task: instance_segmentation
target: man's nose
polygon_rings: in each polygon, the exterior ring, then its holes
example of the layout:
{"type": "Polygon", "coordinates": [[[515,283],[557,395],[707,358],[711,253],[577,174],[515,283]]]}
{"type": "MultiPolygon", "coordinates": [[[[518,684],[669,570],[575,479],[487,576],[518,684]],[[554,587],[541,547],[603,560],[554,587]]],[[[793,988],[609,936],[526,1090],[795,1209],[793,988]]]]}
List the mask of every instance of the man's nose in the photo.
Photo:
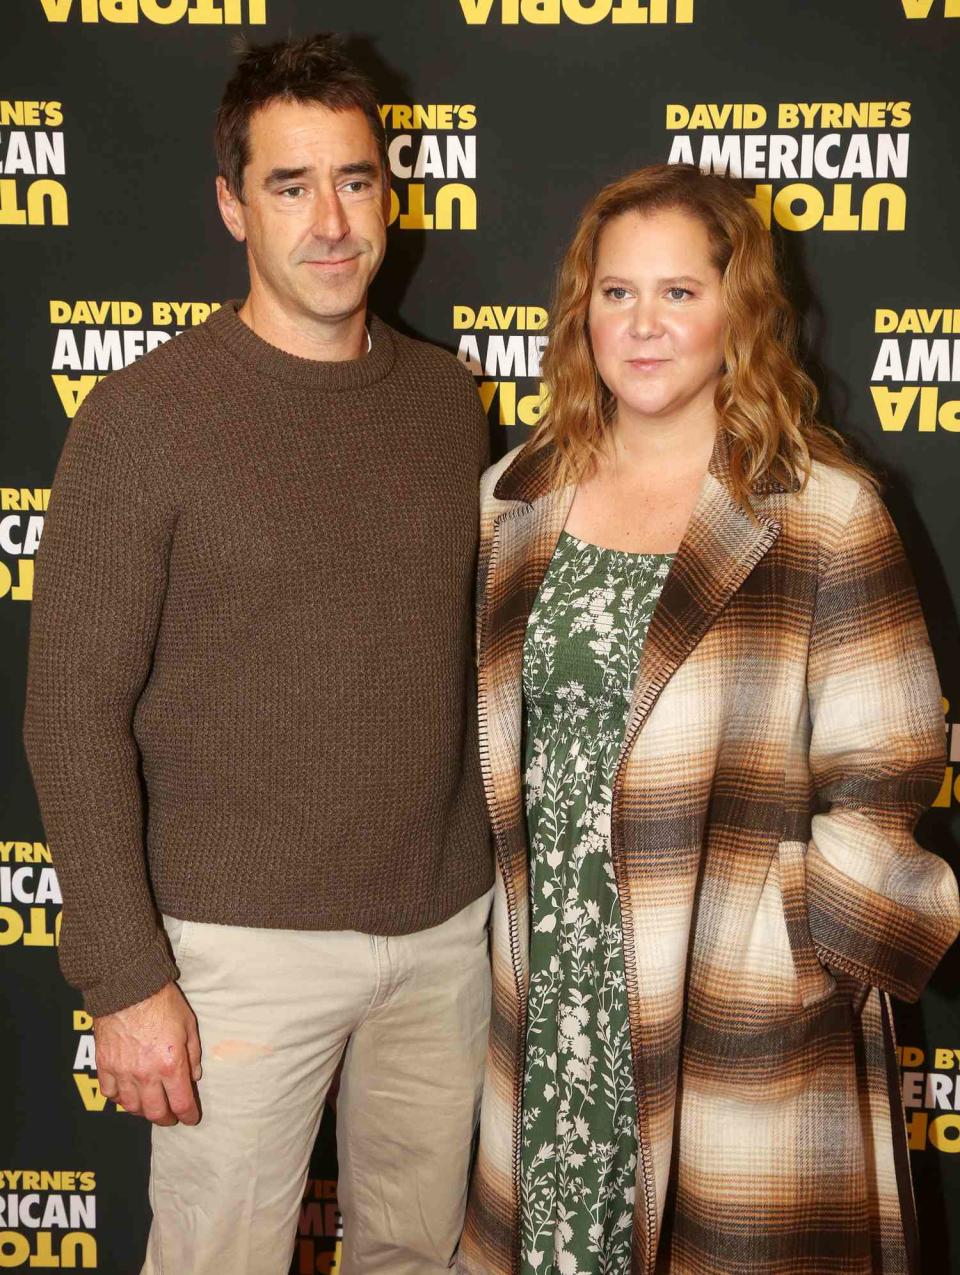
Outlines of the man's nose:
{"type": "Polygon", "coordinates": [[[349,232],[349,223],[336,190],[327,192],[319,192],[315,207],[312,229],[315,237],[332,242],[340,242],[349,232]]]}

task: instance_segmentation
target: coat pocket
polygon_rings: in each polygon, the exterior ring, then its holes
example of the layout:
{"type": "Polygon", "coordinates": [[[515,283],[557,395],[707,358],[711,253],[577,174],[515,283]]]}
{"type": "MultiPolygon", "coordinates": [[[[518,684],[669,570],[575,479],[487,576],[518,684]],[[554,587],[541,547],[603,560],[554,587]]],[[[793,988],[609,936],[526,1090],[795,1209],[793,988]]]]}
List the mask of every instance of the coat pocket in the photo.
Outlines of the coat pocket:
{"type": "MultiPolygon", "coordinates": [[[[666,1215],[660,1251],[670,1255],[657,1269],[672,1275],[690,1272],[813,1275],[864,1275],[881,1269],[872,1262],[868,1170],[873,1154],[865,1150],[856,1055],[850,1007],[843,995],[833,994],[755,1032],[729,1032],[720,1020],[687,1025],[678,1137],[673,1162],[674,1208],[666,1215]]],[[[903,1275],[905,1268],[891,1264],[889,1274],[903,1275]]]]}
{"type": "Polygon", "coordinates": [[[784,917],[802,1005],[806,1008],[831,995],[837,982],[819,960],[813,942],[808,921],[806,879],[806,842],[785,839],[779,843],[777,850],[784,917]]]}

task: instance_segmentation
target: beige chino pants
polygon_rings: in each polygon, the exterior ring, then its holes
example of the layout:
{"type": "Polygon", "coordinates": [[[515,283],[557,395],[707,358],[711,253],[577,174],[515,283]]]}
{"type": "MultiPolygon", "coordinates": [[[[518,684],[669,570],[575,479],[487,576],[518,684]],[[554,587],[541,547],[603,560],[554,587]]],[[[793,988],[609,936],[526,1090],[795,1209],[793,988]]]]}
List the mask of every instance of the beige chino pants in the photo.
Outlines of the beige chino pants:
{"type": "Polygon", "coordinates": [[[154,1216],[142,1275],[287,1275],[310,1158],[330,1083],[342,1056],[344,1062],[337,1107],[339,1202],[344,1221],[341,1275],[431,1275],[449,1270],[462,1227],[471,1147],[478,1117],[490,1003],[487,927],[492,890],[441,925],[410,935],[386,938],[349,931],[309,932],[252,929],[163,919],[182,975],[179,983],[198,1018],[203,1057],[200,1124],[153,1129],[150,1195],[154,1216]]]}

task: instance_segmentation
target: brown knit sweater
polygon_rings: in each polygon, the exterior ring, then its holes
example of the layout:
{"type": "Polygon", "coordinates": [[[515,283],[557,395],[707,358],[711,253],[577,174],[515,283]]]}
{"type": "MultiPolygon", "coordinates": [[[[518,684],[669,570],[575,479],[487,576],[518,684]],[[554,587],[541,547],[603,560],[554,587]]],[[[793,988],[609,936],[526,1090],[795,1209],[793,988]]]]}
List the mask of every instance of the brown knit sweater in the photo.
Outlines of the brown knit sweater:
{"type": "Polygon", "coordinates": [[[440,923],[489,888],[493,876],[478,760],[472,667],[472,594],[477,532],[477,483],[487,459],[486,424],[471,376],[452,356],[371,320],[372,351],[354,361],[328,363],[296,358],[262,341],[242,323],[234,303],[95,388],[73,422],[55,478],[36,574],[25,740],[64,900],[61,965],[93,1014],[105,1014],[147,997],[177,975],[156,909],[182,919],[258,927],[408,933],[440,923]]]}

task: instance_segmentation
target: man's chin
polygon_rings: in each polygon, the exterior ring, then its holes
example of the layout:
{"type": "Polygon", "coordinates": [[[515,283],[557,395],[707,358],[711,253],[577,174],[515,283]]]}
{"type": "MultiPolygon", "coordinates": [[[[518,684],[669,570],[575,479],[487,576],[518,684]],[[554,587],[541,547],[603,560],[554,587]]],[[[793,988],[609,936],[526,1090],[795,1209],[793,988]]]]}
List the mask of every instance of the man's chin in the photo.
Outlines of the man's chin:
{"type": "Polygon", "coordinates": [[[351,287],[340,289],[329,287],[300,298],[301,308],[314,320],[325,322],[345,321],[366,308],[366,289],[360,290],[355,285],[351,287]]]}

